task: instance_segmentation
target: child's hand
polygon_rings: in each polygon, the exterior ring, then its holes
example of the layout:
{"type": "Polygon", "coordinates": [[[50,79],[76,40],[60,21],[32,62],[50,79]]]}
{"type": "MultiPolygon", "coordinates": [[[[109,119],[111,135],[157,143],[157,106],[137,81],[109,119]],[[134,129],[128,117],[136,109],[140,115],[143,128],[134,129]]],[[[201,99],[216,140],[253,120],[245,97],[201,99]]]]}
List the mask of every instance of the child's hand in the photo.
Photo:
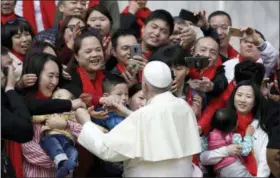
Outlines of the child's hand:
{"type": "Polygon", "coordinates": [[[227,151],[229,155],[233,156],[237,156],[241,155],[242,147],[241,145],[236,144],[232,144],[227,146],[227,151]]]}
{"type": "Polygon", "coordinates": [[[96,111],[94,110],[94,106],[92,106],[88,108],[88,112],[90,115],[92,117],[96,119],[104,119],[108,118],[108,112],[106,111],[96,111]]]}
{"type": "Polygon", "coordinates": [[[249,125],[246,130],[246,136],[253,136],[253,135],[255,131],[254,127],[251,125],[249,125]]]}

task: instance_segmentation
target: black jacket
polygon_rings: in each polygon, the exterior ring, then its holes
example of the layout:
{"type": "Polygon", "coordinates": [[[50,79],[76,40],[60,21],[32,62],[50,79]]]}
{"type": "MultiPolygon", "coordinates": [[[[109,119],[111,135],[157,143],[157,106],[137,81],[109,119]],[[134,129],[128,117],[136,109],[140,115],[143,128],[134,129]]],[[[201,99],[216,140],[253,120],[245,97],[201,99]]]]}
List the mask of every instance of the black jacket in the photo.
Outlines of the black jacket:
{"type": "Polygon", "coordinates": [[[139,38],[140,40],[140,30],[141,30],[139,25],[137,23],[137,19],[136,15],[129,13],[125,14],[120,14],[120,28],[123,29],[127,29],[131,30],[138,40],[139,38]]]}
{"type": "Polygon", "coordinates": [[[214,82],[214,87],[212,91],[207,93],[206,92],[207,98],[207,103],[208,103],[214,98],[220,96],[221,93],[227,88],[228,82],[226,76],[225,78],[225,73],[224,66],[220,66],[216,71],[216,73],[213,79],[212,80],[213,84],[214,82]]]}
{"type": "Polygon", "coordinates": [[[20,143],[24,143],[32,140],[33,136],[33,128],[31,120],[31,116],[27,107],[22,97],[14,90],[9,90],[8,92],[4,92],[2,89],[1,94],[1,120],[2,118],[1,125],[1,129],[2,137],[3,139],[12,140],[20,143]]]}

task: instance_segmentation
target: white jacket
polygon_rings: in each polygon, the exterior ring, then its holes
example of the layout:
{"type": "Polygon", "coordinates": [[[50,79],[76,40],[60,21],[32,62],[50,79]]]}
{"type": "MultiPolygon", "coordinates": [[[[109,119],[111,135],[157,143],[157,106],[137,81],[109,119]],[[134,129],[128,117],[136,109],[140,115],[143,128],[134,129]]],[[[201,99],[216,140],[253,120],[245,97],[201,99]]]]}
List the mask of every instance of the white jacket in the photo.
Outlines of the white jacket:
{"type": "MultiPolygon", "coordinates": [[[[270,174],[270,170],[267,163],[266,156],[266,147],[268,143],[268,137],[266,133],[258,126],[258,122],[256,119],[252,124],[256,126],[257,126],[255,131],[253,135],[254,140],[253,143],[253,151],[255,158],[257,162],[257,176],[255,177],[268,177],[270,174]]],[[[200,160],[203,165],[214,165],[218,163],[222,158],[229,156],[228,152],[227,151],[226,146],[222,147],[214,150],[202,152],[200,155],[200,160]]]]}
{"type": "MultiPolygon", "coordinates": [[[[263,63],[266,71],[265,75],[266,77],[270,76],[277,62],[278,58],[278,52],[269,42],[265,41],[262,45],[258,47],[258,48],[260,52],[260,59],[257,60],[258,63],[263,63]]],[[[239,63],[239,59],[238,57],[229,60],[223,63],[225,71],[225,75],[228,80],[228,84],[229,83],[234,79],[234,73],[235,65],[239,63]]]]}

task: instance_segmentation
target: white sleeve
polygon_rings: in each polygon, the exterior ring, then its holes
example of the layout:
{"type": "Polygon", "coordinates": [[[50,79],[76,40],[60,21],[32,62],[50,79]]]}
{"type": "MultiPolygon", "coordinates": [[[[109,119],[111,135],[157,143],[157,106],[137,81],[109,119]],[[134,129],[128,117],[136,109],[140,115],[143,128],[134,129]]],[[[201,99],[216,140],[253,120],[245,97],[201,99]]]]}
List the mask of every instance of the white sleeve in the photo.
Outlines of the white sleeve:
{"type": "Polygon", "coordinates": [[[264,76],[268,77],[272,73],[275,66],[277,62],[278,58],[278,52],[269,42],[265,41],[263,44],[258,47],[258,48],[260,52],[261,57],[263,61],[264,67],[265,65],[266,75],[264,76]]]}
{"type": "Polygon", "coordinates": [[[268,143],[268,137],[266,133],[259,127],[258,128],[254,134],[253,136],[255,137],[254,149],[254,153],[257,163],[257,177],[268,177],[270,174],[270,170],[268,164],[267,165],[266,152],[267,148],[266,147],[268,143]]]}
{"type": "Polygon", "coordinates": [[[78,138],[78,142],[85,148],[96,156],[103,160],[107,161],[116,162],[123,161],[129,159],[129,158],[123,155],[116,152],[108,147],[104,144],[104,133],[98,129],[96,125],[89,121],[90,122],[85,123],[80,134],[78,138]]]}
{"type": "Polygon", "coordinates": [[[203,165],[214,165],[218,163],[222,159],[225,157],[229,156],[227,151],[226,146],[213,150],[209,151],[205,151],[200,154],[200,157],[199,157],[202,164],[203,165]]]}

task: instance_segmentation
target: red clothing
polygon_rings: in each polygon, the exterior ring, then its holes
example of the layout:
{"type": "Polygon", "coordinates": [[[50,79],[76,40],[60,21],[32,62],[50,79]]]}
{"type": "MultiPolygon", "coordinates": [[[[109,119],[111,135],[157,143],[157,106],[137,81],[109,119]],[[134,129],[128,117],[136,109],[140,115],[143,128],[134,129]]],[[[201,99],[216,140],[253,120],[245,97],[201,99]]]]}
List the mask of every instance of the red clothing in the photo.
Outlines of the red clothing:
{"type": "Polygon", "coordinates": [[[228,58],[230,59],[235,58],[240,54],[230,45],[228,45],[228,58]]]}
{"type": "Polygon", "coordinates": [[[18,53],[12,49],[9,51],[14,55],[20,60],[23,62],[24,58],[24,56],[18,53]]]}
{"type": "Polygon", "coordinates": [[[90,0],[90,2],[88,4],[88,8],[92,7],[96,5],[99,5],[99,0],[90,0]]]}
{"type": "Polygon", "coordinates": [[[15,13],[11,13],[13,14],[5,15],[1,14],[1,23],[4,24],[8,21],[11,20],[16,19],[16,14],[15,13]]]}
{"type": "Polygon", "coordinates": [[[190,69],[190,73],[189,74],[192,79],[201,79],[202,77],[206,77],[211,80],[215,78],[217,68],[221,66],[222,65],[222,61],[220,57],[219,55],[215,65],[209,68],[207,68],[205,69],[200,72],[195,69],[196,68],[190,69]]]}
{"type": "Polygon", "coordinates": [[[44,0],[38,1],[33,0],[30,0],[26,1],[22,1],[22,3],[18,4],[18,8],[17,9],[16,14],[22,14],[22,18],[23,16],[30,24],[35,34],[36,34],[41,31],[47,29],[52,28],[54,23],[55,18],[56,6],[55,1],[42,1],[44,0]],[[36,3],[39,3],[39,7],[38,9],[38,4],[36,3]],[[22,5],[22,6],[19,5],[23,4],[22,5]]]}
{"type": "MultiPolygon", "coordinates": [[[[140,32],[143,26],[144,26],[144,22],[146,18],[150,15],[151,12],[149,8],[145,7],[140,9],[139,9],[135,15],[137,18],[137,20],[136,21],[140,28],[140,32]]],[[[128,14],[129,12],[129,6],[127,6],[122,12],[122,14],[128,14]]]]}
{"type": "Polygon", "coordinates": [[[83,87],[83,93],[86,93],[91,95],[92,97],[92,104],[95,106],[99,104],[99,100],[102,96],[103,95],[102,84],[105,77],[104,72],[100,70],[96,72],[96,76],[94,80],[95,81],[91,81],[88,77],[85,71],[80,67],[79,68],[78,66],[77,71],[81,79],[83,87]]]}
{"type": "Polygon", "coordinates": [[[227,88],[226,89],[219,97],[215,98],[212,100],[211,101],[203,112],[202,115],[198,121],[198,125],[202,128],[204,134],[207,135],[211,127],[211,125],[210,124],[213,116],[216,111],[217,110],[226,106],[226,104],[230,97],[235,87],[233,81],[229,83],[227,88]]]}

